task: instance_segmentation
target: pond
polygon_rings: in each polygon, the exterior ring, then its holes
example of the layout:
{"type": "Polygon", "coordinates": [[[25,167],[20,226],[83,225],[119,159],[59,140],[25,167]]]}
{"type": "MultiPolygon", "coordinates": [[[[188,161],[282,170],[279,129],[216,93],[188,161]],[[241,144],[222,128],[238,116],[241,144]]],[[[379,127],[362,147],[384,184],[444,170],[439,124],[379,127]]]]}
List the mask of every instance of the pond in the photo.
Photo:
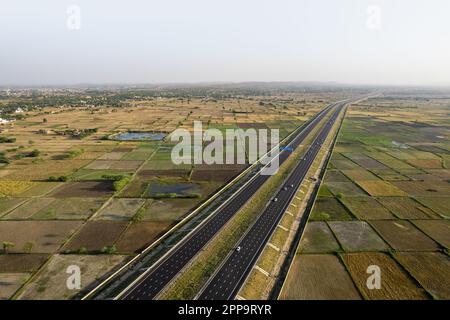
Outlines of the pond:
{"type": "Polygon", "coordinates": [[[152,182],[149,186],[147,192],[148,196],[151,197],[195,197],[199,194],[200,186],[196,184],[192,183],[168,183],[152,182]]]}
{"type": "Polygon", "coordinates": [[[123,132],[125,133],[120,133],[111,137],[115,140],[124,141],[160,141],[164,139],[167,135],[166,133],[162,133],[142,132],[123,132]]]}

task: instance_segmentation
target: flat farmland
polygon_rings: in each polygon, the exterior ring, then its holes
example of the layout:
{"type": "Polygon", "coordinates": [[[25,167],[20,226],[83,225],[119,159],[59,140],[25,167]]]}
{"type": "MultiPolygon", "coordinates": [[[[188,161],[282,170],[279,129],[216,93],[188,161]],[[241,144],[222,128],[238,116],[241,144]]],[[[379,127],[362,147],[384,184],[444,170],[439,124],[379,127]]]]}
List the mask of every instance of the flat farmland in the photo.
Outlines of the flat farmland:
{"type": "MultiPolygon", "coordinates": [[[[310,255],[331,252],[338,255],[363,299],[409,300],[424,299],[449,299],[448,282],[450,269],[448,253],[449,246],[450,188],[448,170],[450,128],[443,115],[448,113],[448,107],[436,100],[419,103],[413,99],[385,99],[381,97],[371,99],[349,108],[322,185],[297,251],[306,252],[310,255]],[[367,269],[370,265],[379,266],[381,273],[381,289],[369,290],[366,285],[368,276],[367,269]],[[343,219],[338,210],[341,205],[352,216],[352,220],[343,219]],[[418,125],[414,119],[419,114],[422,122],[418,125]],[[336,249],[332,240],[337,241],[341,249],[336,249]],[[325,220],[321,225],[317,224],[319,220],[325,220]]],[[[298,280],[307,271],[295,260],[283,288],[289,288],[289,292],[302,292],[298,296],[308,296],[307,290],[314,292],[315,288],[330,287],[331,279],[317,277],[313,286],[305,280],[302,284],[298,280]],[[291,278],[296,273],[296,279],[291,278]]],[[[321,277],[336,267],[322,265],[321,277]]],[[[279,297],[285,297],[287,289],[279,297]]]]}
{"type": "Polygon", "coordinates": [[[74,295],[77,291],[68,289],[66,285],[67,275],[66,271],[69,266],[74,265],[79,266],[84,279],[81,283],[82,288],[96,280],[109,271],[115,266],[123,262],[126,256],[118,255],[54,255],[50,261],[22,291],[17,298],[23,300],[29,300],[68,299],[74,295]]]}
{"type": "Polygon", "coordinates": [[[357,287],[367,299],[396,300],[416,300],[429,299],[429,295],[416,283],[414,279],[409,276],[388,254],[382,253],[354,253],[350,254],[342,254],[342,258],[357,287]],[[367,272],[368,266],[379,266],[382,273],[382,279],[381,288],[376,290],[369,290],[366,283],[368,275],[367,272]]]}
{"type": "MultiPolygon", "coordinates": [[[[225,133],[227,129],[279,129],[281,136],[286,136],[335,98],[335,94],[289,93],[289,96],[245,95],[239,97],[210,99],[193,95],[188,98],[158,97],[135,99],[141,93],[135,93],[132,98],[124,100],[120,107],[104,104],[41,106],[27,110],[22,119],[11,125],[2,126],[0,134],[13,139],[6,143],[0,143],[0,151],[5,159],[0,166],[0,240],[4,243],[8,255],[0,255],[0,272],[13,290],[4,297],[9,298],[18,288],[22,291],[21,298],[69,298],[73,293],[65,292],[49,275],[61,276],[63,260],[77,259],[80,254],[87,254],[86,261],[97,258],[93,263],[98,270],[95,277],[101,275],[127,257],[136,254],[173,226],[213,193],[248,167],[248,153],[244,148],[245,144],[235,146],[234,151],[244,154],[245,164],[175,164],[174,160],[189,160],[189,155],[173,157],[172,150],[178,141],[171,141],[171,133],[179,127],[193,133],[194,121],[201,121],[203,129],[216,128],[225,133]],[[35,266],[30,260],[44,252],[46,259],[52,259],[46,268],[37,262],[35,266]],[[25,280],[12,279],[7,273],[14,269],[23,273],[25,280]],[[22,258],[16,258],[19,252],[22,258]]],[[[95,278],[87,278],[85,282],[92,282],[95,278]]]]}
{"type": "Polygon", "coordinates": [[[26,246],[27,242],[32,244],[31,252],[38,253],[49,253],[54,252],[60,248],[63,243],[71,236],[82,223],[78,221],[0,221],[0,243],[9,242],[15,245],[8,251],[20,253],[27,252],[26,246]]]}
{"type": "Polygon", "coordinates": [[[280,295],[280,299],[285,300],[359,300],[360,296],[350,277],[342,264],[335,255],[327,254],[305,254],[299,255],[297,254],[294,260],[286,282],[280,295]]]}
{"type": "Polygon", "coordinates": [[[411,273],[414,278],[434,297],[438,299],[450,299],[450,259],[447,255],[437,252],[431,252],[427,253],[423,252],[416,252],[412,253],[398,253],[394,254],[395,259],[407,270],[411,273]]]}

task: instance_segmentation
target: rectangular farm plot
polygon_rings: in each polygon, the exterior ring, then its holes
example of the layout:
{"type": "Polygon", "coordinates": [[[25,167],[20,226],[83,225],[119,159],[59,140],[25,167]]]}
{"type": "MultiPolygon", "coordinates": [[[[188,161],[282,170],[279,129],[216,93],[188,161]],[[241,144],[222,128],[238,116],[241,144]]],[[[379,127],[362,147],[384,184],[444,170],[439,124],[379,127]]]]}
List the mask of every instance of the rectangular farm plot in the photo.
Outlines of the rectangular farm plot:
{"type": "Polygon", "coordinates": [[[411,159],[407,161],[409,163],[416,167],[423,169],[441,169],[443,168],[442,164],[442,160],[438,159],[425,159],[427,160],[421,159],[411,159]]]}
{"type": "Polygon", "coordinates": [[[388,169],[387,167],[378,161],[374,159],[367,157],[363,158],[357,159],[351,159],[355,162],[362,167],[366,169],[388,169]]]}
{"type": "Polygon", "coordinates": [[[40,266],[46,261],[49,256],[48,254],[34,254],[30,253],[24,254],[16,254],[10,253],[8,254],[4,254],[0,255],[0,273],[15,272],[33,272],[39,269],[40,266]]]}
{"type": "Polygon", "coordinates": [[[356,285],[366,299],[399,300],[410,300],[429,299],[429,296],[390,256],[384,253],[353,253],[349,254],[342,254],[342,258],[348,270],[356,285]],[[381,274],[381,289],[368,289],[367,284],[367,280],[370,274],[367,273],[368,267],[374,265],[379,266],[381,274]]]}
{"type": "Polygon", "coordinates": [[[434,219],[438,217],[432,210],[422,205],[418,202],[411,198],[407,197],[381,197],[376,199],[385,207],[395,214],[398,218],[403,219],[434,219]]]}
{"type": "Polygon", "coordinates": [[[100,251],[102,248],[114,245],[116,241],[120,236],[127,226],[128,222],[116,221],[88,221],[61,250],[64,251],[77,251],[83,249],[91,252],[100,251]]]}
{"type": "Polygon", "coordinates": [[[406,196],[406,193],[398,188],[394,185],[388,182],[379,180],[380,181],[369,181],[365,180],[367,181],[355,181],[359,186],[372,196],[406,196]]]}
{"type": "Polygon", "coordinates": [[[381,251],[390,249],[385,243],[367,223],[362,221],[337,221],[333,222],[327,222],[345,251],[353,252],[360,251],[381,251]]]}
{"type": "MultiPolygon", "coordinates": [[[[55,199],[45,207],[35,213],[31,217],[31,219],[40,220],[50,220],[54,219],[59,220],[81,220],[86,219],[96,212],[99,207],[103,204],[104,200],[102,199],[79,198],[59,199],[55,199]]],[[[41,198],[40,200],[45,200],[41,198]]]]}
{"type": "Polygon", "coordinates": [[[418,197],[417,200],[437,213],[443,217],[449,220],[450,216],[450,197],[434,197],[436,198],[428,197],[418,197]]]}
{"type": "Polygon", "coordinates": [[[430,197],[439,196],[447,196],[447,199],[450,194],[450,183],[446,181],[433,181],[427,180],[429,181],[403,181],[391,182],[400,189],[409,194],[415,196],[423,197],[432,196],[430,197]]]}
{"type": "Polygon", "coordinates": [[[310,220],[314,221],[319,220],[352,220],[353,218],[341,203],[336,199],[332,197],[325,197],[319,196],[316,200],[314,204],[313,210],[310,216],[310,220]]]}
{"type": "Polygon", "coordinates": [[[350,198],[343,197],[341,200],[350,211],[361,220],[389,219],[394,219],[395,217],[384,207],[373,198],[369,197],[348,197],[350,198]]]}
{"type": "Polygon", "coordinates": [[[98,213],[95,218],[102,220],[130,220],[142,206],[145,201],[144,199],[122,198],[115,198],[98,213]]]}
{"type": "Polygon", "coordinates": [[[28,279],[32,275],[29,273],[19,273],[16,272],[12,273],[0,273],[0,300],[6,300],[11,298],[17,290],[22,287],[22,286],[28,279]]]}
{"type": "Polygon", "coordinates": [[[14,197],[18,196],[28,190],[39,183],[35,182],[25,181],[16,181],[6,180],[4,181],[0,181],[0,197],[14,197]]]}
{"type": "Polygon", "coordinates": [[[306,226],[304,234],[301,241],[299,245],[299,251],[303,253],[322,253],[338,251],[340,247],[331,231],[328,226],[325,222],[308,222],[306,226]]]}
{"type": "Polygon", "coordinates": [[[129,253],[135,253],[142,251],[145,247],[155,240],[159,236],[163,234],[163,232],[169,228],[171,224],[168,222],[154,222],[144,221],[142,222],[138,222],[131,224],[123,234],[119,240],[116,245],[118,252],[129,253]]]}
{"type": "Polygon", "coordinates": [[[439,249],[439,245],[408,221],[404,220],[396,220],[388,221],[384,220],[382,221],[371,221],[371,224],[374,228],[391,247],[398,251],[434,251],[439,249]]]}
{"type": "Polygon", "coordinates": [[[50,205],[54,200],[50,198],[32,198],[27,202],[17,207],[8,214],[2,218],[5,220],[27,219],[31,217],[36,213],[50,205]]]}
{"type": "Polygon", "coordinates": [[[154,150],[150,148],[140,148],[133,151],[127,153],[120,159],[123,160],[138,160],[143,161],[149,159],[152,154],[154,150]]]}
{"type": "Polygon", "coordinates": [[[412,222],[421,230],[430,237],[448,249],[450,249],[450,220],[441,219],[439,220],[416,220],[412,222]]]}
{"type": "Polygon", "coordinates": [[[82,274],[81,289],[85,288],[93,282],[124,261],[126,257],[118,255],[61,255],[57,254],[52,257],[50,261],[38,275],[24,288],[23,292],[19,295],[18,299],[23,300],[35,300],[40,299],[45,300],[68,299],[78,293],[78,290],[69,290],[66,285],[68,275],[66,271],[69,266],[74,265],[79,266],[82,274]]]}
{"type": "Polygon", "coordinates": [[[107,197],[111,196],[114,192],[113,185],[113,181],[106,181],[90,181],[70,182],[66,183],[52,192],[51,196],[58,198],[81,197],[97,198],[107,197]]]}
{"type": "Polygon", "coordinates": [[[372,172],[383,180],[388,181],[406,181],[410,180],[410,178],[404,175],[402,175],[395,171],[391,169],[371,169],[372,172]]]}
{"type": "Polygon", "coordinates": [[[436,299],[450,299],[450,259],[447,255],[437,252],[413,252],[409,253],[394,253],[394,257],[420,284],[423,287],[436,299]]]}
{"type": "Polygon", "coordinates": [[[352,180],[354,181],[365,180],[376,180],[374,181],[380,180],[379,178],[370,172],[366,170],[362,169],[356,169],[352,170],[342,170],[343,175],[344,174],[352,180]]]}
{"type": "Polygon", "coordinates": [[[194,199],[157,199],[153,200],[147,200],[147,202],[143,208],[142,218],[144,221],[165,222],[163,221],[170,222],[177,221],[194,207],[195,207],[198,201],[194,199]]]}
{"type": "Polygon", "coordinates": [[[96,170],[114,170],[133,171],[139,168],[139,167],[143,162],[144,161],[132,160],[121,160],[117,161],[107,160],[96,160],[85,167],[85,169],[96,170]]]}
{"type": "Polygon", "coordinates": [[[57,251],[59,248],[82,223],[78,221],[0,221],[0,243],[7,242],[12,242],[15,246],[9,250],[10,252],[23,253],[26,244],[31,242],[32,246],[31,252],[36,253],[49,253],[57,251]]]}
{"type": "Polygon", "coordinates": [[[27,200],[24,198],[0,198],[0,218],[4,215],[18,206],[27,200]]]}
{"type": "Polygon", "coordinates": [[[128,152],[123,152],[111,151],[113,152],[106,153],[102,155],[99,159],[104,160],[119,160],[128,152]]]}
{"type": "Polygon", "coordinates": [[[341,171],[337,170],[327,170],[325,176],[324,181],[331,182],[351,182],[351,180],[344,175],[341,171]]]}
{"type": "Polygon", "coordinates": [[[327,186],[330,191],[336,196],[341,196],[345,195],[346,197],[355,196],[365,196],[366,194],[365,192],[352,182],[327,182],[323,185],[327,186]]]}
{"type": "Polygon", "coordinates": [[[350,160],[333,160],[330,162],[334,168],[341,170],[350,170],[361,169],[361,167],[355,163],[350,160]]]}
{"type": "Polygon", "coordinates": [[[292,264],[284,285],[283,290],[280,295],[280,299],[285,300],[357,300],[361,299],[359,294],[350,277],[342,264],[336,256],[331,254],[303,254],[296,255],[292,264]]]}

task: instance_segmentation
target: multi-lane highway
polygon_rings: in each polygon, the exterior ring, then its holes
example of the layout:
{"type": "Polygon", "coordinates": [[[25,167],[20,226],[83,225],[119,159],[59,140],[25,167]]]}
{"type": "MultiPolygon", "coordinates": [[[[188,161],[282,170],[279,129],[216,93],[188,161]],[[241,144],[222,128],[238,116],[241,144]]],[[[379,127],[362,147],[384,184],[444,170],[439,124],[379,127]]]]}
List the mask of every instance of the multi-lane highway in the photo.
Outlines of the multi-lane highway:
{"type": "MultiPolygon", "coordinates": [[[[171,250],[116,297],[118,299],[154,299],[176,276],[239,210],[266,181],[271,176],[265,175],[257,174],[240,189],[233,196],[205,221],[189,234],[175,246],[171,250]]],[[[322,119],[340,103],[330,105],[316,115],[291,141],[288,146],[294,149],[298,147],[322,119]]],[[[292,153],[285,149],[279,153],[279,160],[280,166],[288,157],[292,153]]]]}
{"type": "Polygon", "coordinates": [[[338,105],[331,118],[327,122],[320,132],[302,160],[297,165],[278,192],[253,225],[237,245],[238,250],[231,252],[204,288],[198,298],[204,300],[211,299],[224,300],[233,299],[236,295],[276,227],[307,173],[328,135],[334,123],[345,104],[343,103],[338,105]]]}

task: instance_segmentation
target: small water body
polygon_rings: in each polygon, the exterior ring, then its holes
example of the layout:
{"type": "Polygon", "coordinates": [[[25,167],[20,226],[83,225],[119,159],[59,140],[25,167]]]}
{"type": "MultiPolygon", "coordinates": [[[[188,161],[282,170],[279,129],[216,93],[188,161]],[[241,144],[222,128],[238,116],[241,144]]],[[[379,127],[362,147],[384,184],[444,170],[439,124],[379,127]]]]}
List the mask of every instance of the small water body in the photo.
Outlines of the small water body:
{"type": "Polygon", "coordinates": [[[125,141],[160,141],[164,139],[167,135],[168,134],[163,133],[141,132],[123,132],[125,133],[120,133],[114,136],[113,138],[114,140],[125,141]]]}
{"type": "Polygon", "coordinates": [[[152,182],[149,187],[148,194],[150,196],[156,196],[159,194],[176,194],[180,196],[187,195],[199,192],[199,186],[195,184],[189,183],[164,183],[152,182]]]}

